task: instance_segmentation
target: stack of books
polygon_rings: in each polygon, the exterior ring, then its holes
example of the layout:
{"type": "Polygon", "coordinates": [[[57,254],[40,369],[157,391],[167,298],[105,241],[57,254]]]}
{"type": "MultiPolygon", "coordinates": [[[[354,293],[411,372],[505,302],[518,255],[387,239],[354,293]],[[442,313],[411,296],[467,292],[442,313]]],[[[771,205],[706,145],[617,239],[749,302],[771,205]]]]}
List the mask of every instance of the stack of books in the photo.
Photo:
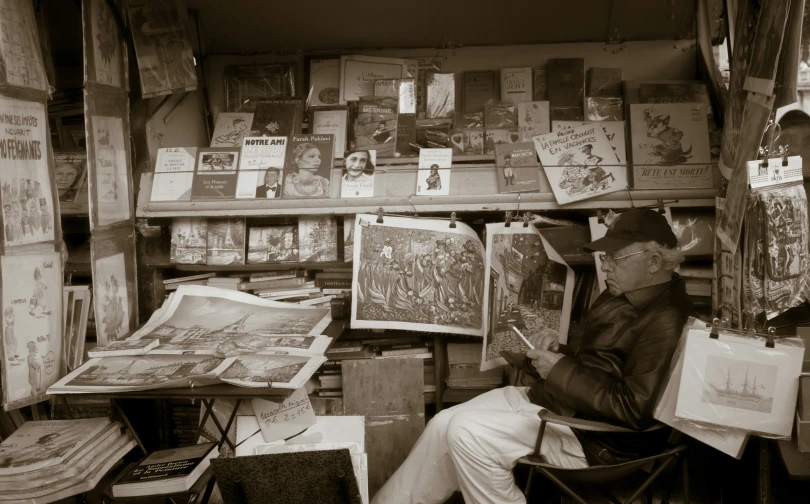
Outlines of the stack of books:
{"type": "Polygon", "coordinates": [[[210,286],[229,290],[233,290],[237,291],[241,289],[239,287],[244,277],[236,276],[221,277],[215,276],[207,279],[207,285],[210,286]]]}
{"type": "Polygon", "coordinates": [[[323,364],[319,370],[317,377],[319,381],[318,395],[322,397],[342,397],[343,393],[342,371],[340,361],[330,360],[323,364]]]}
{"type": "Polygon", "coordinates": [[[351,265],[343,268],[339,267],[331,268],[315,273],[315,286],[321,289],[321,293],[326,296],[329,295],[341,295],[345,293],[351,293],[352,288],[353,274],[351,265]]]}
{"type": "Polygon", "coordinates": [[[53,502],[92,490],[106,473],[119,463],[122,457],[137,445],[131,434],[122,432],[121,424],[111,422],[106,418],[72,420],[31,421],[26,423],[0,444],[0,500],[19,501],[41,504],[53,502]]]}
{"type": "Polygon", "coordinates": [[[208,280],[211,278],[216,276],[216,273],[205,273],[201,274],[163,280],[164,287],[166,291],[176,290],[181,285],[208,285],[208,280]]]}
{"type": "Polygon", "coordinates": [[[196,436],[200,419],[200,405],[198,401],[196,404],[183,400],[169,400],[167,405],[170,412],[171,423],[170,426],[169,438],[172,446],[185,446],[195,444],[197,440],[196,436]]]}
{"type": "Polygon", "coordinates": [[[690,297],[695,308],[701,316],[705,315],[711,320],[713,270],[711,262],[706,264],[695,262],[693,263],[683,263],[680,267],[679,273],[684,280],[686,292],[690,297]]]}

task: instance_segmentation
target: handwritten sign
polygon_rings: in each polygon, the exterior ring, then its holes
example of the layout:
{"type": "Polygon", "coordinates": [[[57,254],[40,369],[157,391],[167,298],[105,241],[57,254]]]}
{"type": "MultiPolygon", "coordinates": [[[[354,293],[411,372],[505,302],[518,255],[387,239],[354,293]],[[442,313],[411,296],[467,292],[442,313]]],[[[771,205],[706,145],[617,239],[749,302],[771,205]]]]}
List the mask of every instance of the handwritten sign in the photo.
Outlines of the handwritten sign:
{"type": "Polygon", "coordinates": [[[316,416],[304,388],[300,388],[293,392],[290,396],[280,403],[259,399],[252,399],[253,407],[265,442],[270,442],[291,437],[300,433],[316,423],[316,416]]]}

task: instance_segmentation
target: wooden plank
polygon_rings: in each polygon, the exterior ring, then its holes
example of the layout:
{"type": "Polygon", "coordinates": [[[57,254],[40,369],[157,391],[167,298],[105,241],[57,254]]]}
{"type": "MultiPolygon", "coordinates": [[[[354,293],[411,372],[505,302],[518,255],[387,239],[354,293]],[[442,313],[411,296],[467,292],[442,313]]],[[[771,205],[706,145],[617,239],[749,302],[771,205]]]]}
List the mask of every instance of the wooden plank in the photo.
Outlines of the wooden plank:
{"type": "Polygon", "coordinates": [[[369,478],[369,495],[373,496],[406,458],[425,426],[423,390],[424,386],[423,363],[422,359],[403,359],[367,360],[344,360],[342,364],[344,413],[348,415],[366,415],[365,445],[368,456],[369,478]]]}
{"type": "Polygon", "coordinates": [[[435,396],[436,408],[436,414],[443,409],[444,395],[446,384],[445,380],[448,374],[447,367],[447,348],[445,339],[440,335],[434,335],[434,367],[436,390],[435,396]]]}

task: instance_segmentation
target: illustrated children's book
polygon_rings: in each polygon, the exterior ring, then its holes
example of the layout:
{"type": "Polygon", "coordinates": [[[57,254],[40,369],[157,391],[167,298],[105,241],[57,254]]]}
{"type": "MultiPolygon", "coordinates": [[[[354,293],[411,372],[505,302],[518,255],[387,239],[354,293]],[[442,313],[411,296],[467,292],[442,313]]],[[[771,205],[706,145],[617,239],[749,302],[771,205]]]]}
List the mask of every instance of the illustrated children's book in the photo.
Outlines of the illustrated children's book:
{"type": "Polygon", "coordinates": [[[536,191],[540,189],[539,173],[540,167],[534,145],[531,141],[512,144],[501,144],[495,146],[497,173],[500,193],[536,191]]]}

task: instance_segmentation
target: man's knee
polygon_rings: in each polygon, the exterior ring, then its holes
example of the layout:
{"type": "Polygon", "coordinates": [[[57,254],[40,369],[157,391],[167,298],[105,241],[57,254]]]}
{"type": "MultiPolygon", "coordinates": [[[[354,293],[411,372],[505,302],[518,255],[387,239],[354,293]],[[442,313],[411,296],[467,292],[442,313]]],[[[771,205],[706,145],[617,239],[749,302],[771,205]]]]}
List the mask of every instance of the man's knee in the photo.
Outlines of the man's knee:
{"type": "Polygon", "coordinates": [[[447,426],[446,433],[446,437],[448,445],[452,451],[459,448],[469,448],[475,437],[475,425],[477,425],[477,415],[473,412],[460,412],[452,416],[447,426]]]}

